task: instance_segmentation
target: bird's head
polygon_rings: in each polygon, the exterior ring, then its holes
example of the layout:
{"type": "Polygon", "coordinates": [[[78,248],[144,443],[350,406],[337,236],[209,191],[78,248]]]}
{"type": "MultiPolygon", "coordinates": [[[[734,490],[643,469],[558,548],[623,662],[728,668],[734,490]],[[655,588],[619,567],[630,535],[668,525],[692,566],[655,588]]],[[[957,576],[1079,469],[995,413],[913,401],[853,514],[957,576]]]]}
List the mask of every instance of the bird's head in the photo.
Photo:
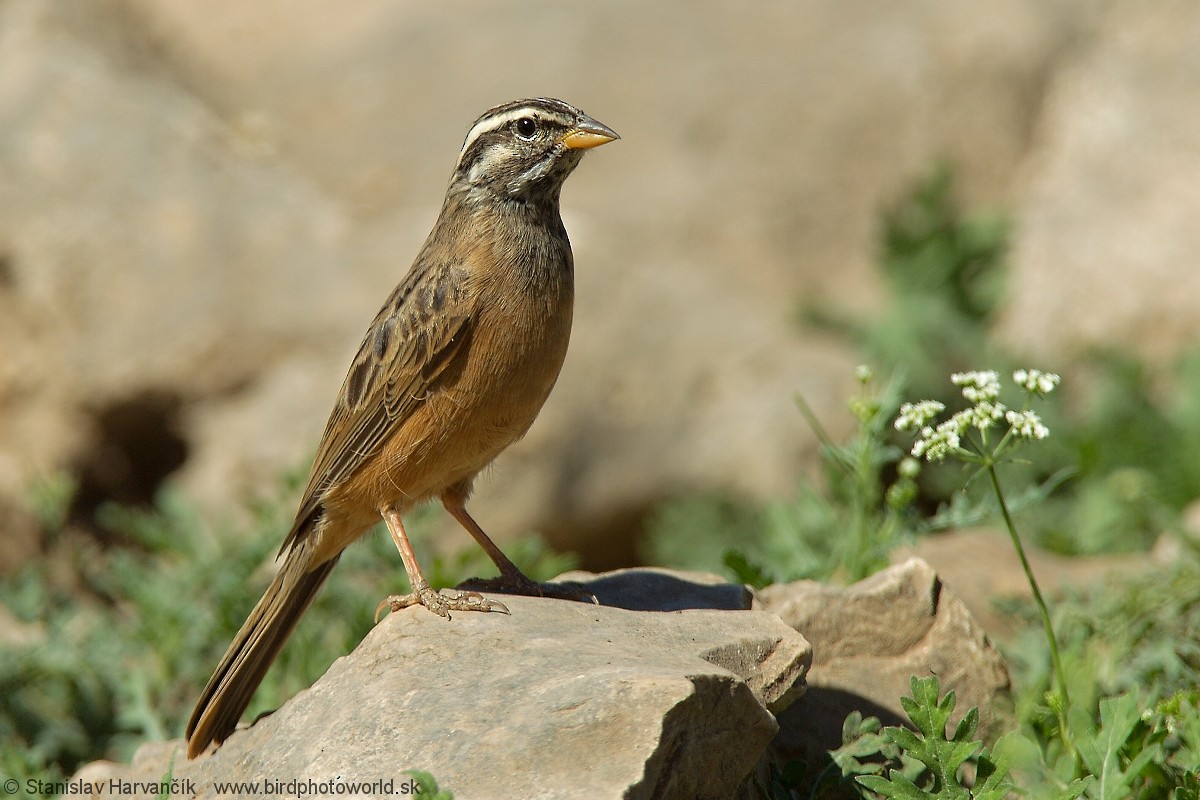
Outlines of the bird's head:
{"type": "Polygon", "coordinates": [[[526,203],[557,199],[563,182],[579,162],[584,151],[620,138],[616,132],[559,99],[537,98],[511,102],[491,109],[476,120],[466,137],[451,180],[451,192],[460,191],[479,197],[501,198],[526,203]]]}

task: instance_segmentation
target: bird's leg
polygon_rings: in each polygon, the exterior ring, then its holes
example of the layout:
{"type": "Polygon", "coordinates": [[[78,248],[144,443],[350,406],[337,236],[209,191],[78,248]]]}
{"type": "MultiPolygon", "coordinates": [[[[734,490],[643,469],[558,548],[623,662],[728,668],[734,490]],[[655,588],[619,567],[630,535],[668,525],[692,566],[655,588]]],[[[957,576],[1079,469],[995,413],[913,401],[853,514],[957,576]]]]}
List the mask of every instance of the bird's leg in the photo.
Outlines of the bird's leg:
{"type": "Polygon", "coordinates": [[[381,514],[397,547],[406,571],[412,591],[409,595],[393,595],[386,598],[377,606],[375,617],[377,623],[384,608],[389,607],[392,613],[413,605],[419,604],[439,615],[449,619],[451,610],[460,611],[497,611],[509,614],[508,608],[500,602],[487,599],[477,592],[461,590],[442,594],[434,590],[421,571],[411,544],[404,529],[400,514],[393,507],[382,509],[381,514]]]}
{"type": "Polygon", "coordinates": [[[580,584],[568,583],[559,584],[535,582],[524,574],[498,547],[467,512],[465,506],[465,497],[458,493],[446,493],[441,498],[445,508],[472,536],[496,565],[501,573],[498,578],[486,579],[473,578],[459,585],[473,588],[504,593],[572,600],[584,602],[598,603],[597,598],[580,584]]]}

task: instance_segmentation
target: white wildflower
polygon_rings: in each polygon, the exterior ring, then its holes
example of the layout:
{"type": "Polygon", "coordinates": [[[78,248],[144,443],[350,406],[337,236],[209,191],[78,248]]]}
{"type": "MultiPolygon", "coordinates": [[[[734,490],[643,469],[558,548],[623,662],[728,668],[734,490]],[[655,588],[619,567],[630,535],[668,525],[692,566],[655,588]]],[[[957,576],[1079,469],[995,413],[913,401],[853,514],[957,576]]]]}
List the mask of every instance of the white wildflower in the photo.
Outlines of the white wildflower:
{"type": "Polygon", "coordinates": [[[985,401],[993,401],[999,396],[1000,386],[998,373],[991,370],[985,371],[970,371],[963,373],[955,373],[950,377],[954,385],[961,387],[963,396],[968,400],[974,403],[985,401]]]}
{"type": "Polygon", "coordinates": [[[993,424],[1003,417],[1007,407],[1002,404],[983,400],[970,407],[955,414],[952,420],[956,420],[960,433],[965,432],[967,428],[972,426],[981,431],[991,428],[993,424]]]}
{"type": "Polygon", "coordinates": [[[1016,436],[1027,439],[1045,439],[1049,434],[1049,430],[1042,422],[1037,414],[1032,411],[1008,411],[1004,416],[1016,436]]]}
{"type": "Polygon", "coordinates": [[[855,378],[862,384],[868,384],[874,377],[872,368],[867,365],[858,365],[855,370],[855,378]]]}
{"type": "Polygon", "coordinates": [[[930,399],[916,403],[904,403],[901,407],[898,416],[893,426],[898,430],[916,430],[922,428],[938,414],[945,410],[944,404],[930,399]]]}
{"type": "Polygon", "coordinates": [[[1061,379],[1058,374],[1045,372],[1034,369],[1029,370],[1021,369],[1013,373],[1013,381],[1028,391],[1043,395],[1048,394],[1058,385],[1061,379]]]}
{"type": "Polygon", "coordinates": [[[927,426],[921,430],[921,437],[914,446],[911,452],[914,457],[919,458],[923,457],[930,461],[941,461],[953,451],[958,449],[960,444],[960,435],[952,419],[942,423],[935,429],[927,426]]]}

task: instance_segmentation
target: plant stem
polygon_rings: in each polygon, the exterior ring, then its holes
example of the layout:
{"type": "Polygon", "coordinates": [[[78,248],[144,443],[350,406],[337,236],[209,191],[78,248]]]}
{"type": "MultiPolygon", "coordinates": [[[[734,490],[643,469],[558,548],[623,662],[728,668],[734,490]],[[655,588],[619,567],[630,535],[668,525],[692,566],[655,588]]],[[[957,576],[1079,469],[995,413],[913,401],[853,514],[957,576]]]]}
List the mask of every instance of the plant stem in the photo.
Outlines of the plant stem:
{"type": "Polygon", "coordinates": [[[1078,755],[1074,747],[1068,726],[1066,710],[1070,708],[1070,702],[1065,670],[1062,663],[1048,608],[1032,570],[1006,503],[994,464],[989,460],[985,465],[996,496],[1002,516],[1023,569],[1042,620],[1050,649],[1052,664],[1061,695],[1063,711],[1058,714],[1061,733],[1065,745],[1078,765],[1078,755]]]}

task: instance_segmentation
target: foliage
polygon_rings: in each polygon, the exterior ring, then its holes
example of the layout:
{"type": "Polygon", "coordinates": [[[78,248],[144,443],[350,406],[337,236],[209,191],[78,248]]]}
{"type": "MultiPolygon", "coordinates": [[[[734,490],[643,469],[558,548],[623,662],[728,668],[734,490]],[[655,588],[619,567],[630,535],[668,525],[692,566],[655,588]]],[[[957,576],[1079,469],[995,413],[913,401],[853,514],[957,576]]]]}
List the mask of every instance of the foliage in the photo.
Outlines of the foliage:
{"type": "MultiPolygon", "coordinates": [[[[1037,542],[1066,554],[1146,551],[1165,531],[1178,538],[1177,553],[1146,575],[1116,580],[1057,599],[1053,612],[1047,603],[1008,605],[1026,627],[1000,644],[1013,668],[1017,727],[991,746],[994,764],[1007,767],[1017,794],[1035,798],[1198,798],[1200,758],[1196,745],[1200,667],[1200,549],[1180,523],[1181,510],[1197,500],[1200,477],[1200,353],[1200,348],[1155,371],[1127,355],[1094,352],[1072,370],[1073,394],[1044,398],[1038,419],[1020,418],[1016,424],[1036,437],[1047,427],[1056,433],[1018,461],[1003,459],[985,441],[965,454],[966,465],[927,464],[916,478],[920,489],[905,527],[916,536],[1003,518],[1020,553],[1017,523],[1037,542]],[[1003,490],[993,467],[1005,461],[1003,490]]],[[[963,403],[943,382],[945,374],[982,361],[1008,373],[1017,359],[991,338],[990,326],[1001,297],[1007,226],[995,218],[960,212],[950,197],[949,173],[939,169],[884,214],[880,269],[889,289],[888,308],[865,323],[848,322],[825,309],[808,317],[849,336],[872,362],[909,374],[909,391],[952,411],[963,403]]],[[[876,719],[847,718],[844,744],[811,782],[783,780],[782,769],[773,774],[769,797],[969,797],[987,784],[956,785],[944,758],[940,778],[933,780],[931,740],[942,755],[967,753],[936,737],[935,705],[914,686],[913,703],[927,715],[926,725],[914,718],[914,733],[881,731],[876,719]],[[911,772],[914,761],[924,769],[924,784],[911,772]]],[[[954,452],[973,422],[921,433],[923,451],[954,452]]],[[[792,514],[810,514],[812,490],[800,490],[792,514]]],[[[820,499],[831,504],[848,502],[828,481],[820,499]]],[[[747,548],[744,560],[726,555],[725,562],[754,567],[757,553],[747,548]]],[[[808,532],[793,541],[800,552],[811,549],[808,532]]],[[[898,440],[875,440],[880,457],[898,440]]],[[[827,577],[839,575],[836,564],[820,561],[827,577]]],[[[836,529],[852,540],[849,525],[836,529]]],[[[824,521],[839,519],[827,509],[824,521]]]]}
{"type": "MultiPolygon", "coordinates": [[[[191,703],[267,582],[276,549],[289,524],[294,480],[275,497],[252,505],[250,523],[216,537],[203,527],[199,514],[175,493],[164,493],[153,510],[104,507],[100,521],[125,544],[105,549],[94,538],[70,532],[55,534],[61,543],[51,557],[30,562],[0,589],[0,601],[31,633],[31,645],[0,644],[0,769],[7,775],[49,780],[71,774],[81,763],[101,757],[127,761],[140,741],[180,736],[191,703]]],[[[375,531],[348,551],[265,679],[247,713],[248,717],[270,709],[320,677],[335,657],[350,651],[371,628],[378,599],[408,587],[391,539],[375,531]]],[[[422,558],[434,586],[452,585],[472,575],[495,573],[485,554],[472,552],[422,558]]],[[[539,542],[530,538],[505,549],[534,578],[545,579],[571,566],[571,559],[549,553],[539,542]]],[[[407,522],[418,551],[428,550],[434,515],[418,512],[407,522]]]]}
{"type": "Polygon", "coordinates": [[[417,770],[408,770],[405,774],[410,775],[419,787],[418,795],[429,800],[454,800],[452,792],[440,789],[437,781],[430,773],[417,770]]]}
{"type": "Polygon", "coordinates": [[[946,728],[956,703],[952,690],[939,700],[939,686],[936,677],[922,678],[913,677],[910,685],[912,697],[903,697],[900,702],[915,728],[891,727],[883,729],[884,737],[899,748],[904,755],[921,763],[925,768],[915,781],[901,769],[889,769],[886,775],[861,775],[856,779],[861,785],[882,796],[912,800],[1003,800],[1012,787],[1004,764],[995,760],[983,743],[974,739],[978,718],[978,711],[972,707],[961,719],[950,737],[946,737],[946,728]],[[964,781],[965,765],[974,766],[974,780],[964,781]]]}
{"type": "Polygon", "coordinates": [[[830,752],[830,766],[805,788],[803,781],[777,782],[772,795],[760,788],[761,796],[773,798],[853,797],[868,800],[883,797],[911,800],[960,800],[1025,796],[1058,800],[1193,800],[1200,785],[1200,713],[1197,709],[1197,692],[1180,693],[1148,706],[1138,689],[1100,701],[1097,721],[1077,708],[1076,730],[1084,768],[1084,777],[1058,774],[1045,764],[1038,742],[1019,731],[1009,732],[990,749],[974,736],[978,717],[972,708],[959,721],[950,736],[945,735],[955,703],[952,691],[941,697],[937,678],[912,678],[911,695],[900,700],[913,727],[881,727],[878,719],[853,713],[847,718],[841,747],[830,752]],[[1022,779],[1023,787],[1014,786],[1014,776],[1022,779]]]}
{"type": "Polygon", "coordinates": [[[847,405],[858,425],[856,434],[845,443],[834,442],[800,396],[796,402],[821,441],[820,455],[826,492],[805,485],[793,500],[768,502],[762,509],[726,496],[711,494],[687,495],[660,506],[649,521],[645,554],[649,562],[685,568],[718,569],[732,579],[758,587],[777,582],[836,576],[847,581],[859,580],[885,566],[891,549],[912,539],[914,519],[910,506],[917,492],[911,465],[900,465],[902,452],[887,442],[891,421],[898,407],[903,380],[894,379],[878,391],[869,370],[859,373],[860,391],[847,405]],[[839,536],[829,536],[830,530],[847,532],[839,536]],[[890,472],[896,476],[890,486],[886,480],[890,472]],[[719,532],[720,536],[703,536],[705,532],[719,532]]]}

